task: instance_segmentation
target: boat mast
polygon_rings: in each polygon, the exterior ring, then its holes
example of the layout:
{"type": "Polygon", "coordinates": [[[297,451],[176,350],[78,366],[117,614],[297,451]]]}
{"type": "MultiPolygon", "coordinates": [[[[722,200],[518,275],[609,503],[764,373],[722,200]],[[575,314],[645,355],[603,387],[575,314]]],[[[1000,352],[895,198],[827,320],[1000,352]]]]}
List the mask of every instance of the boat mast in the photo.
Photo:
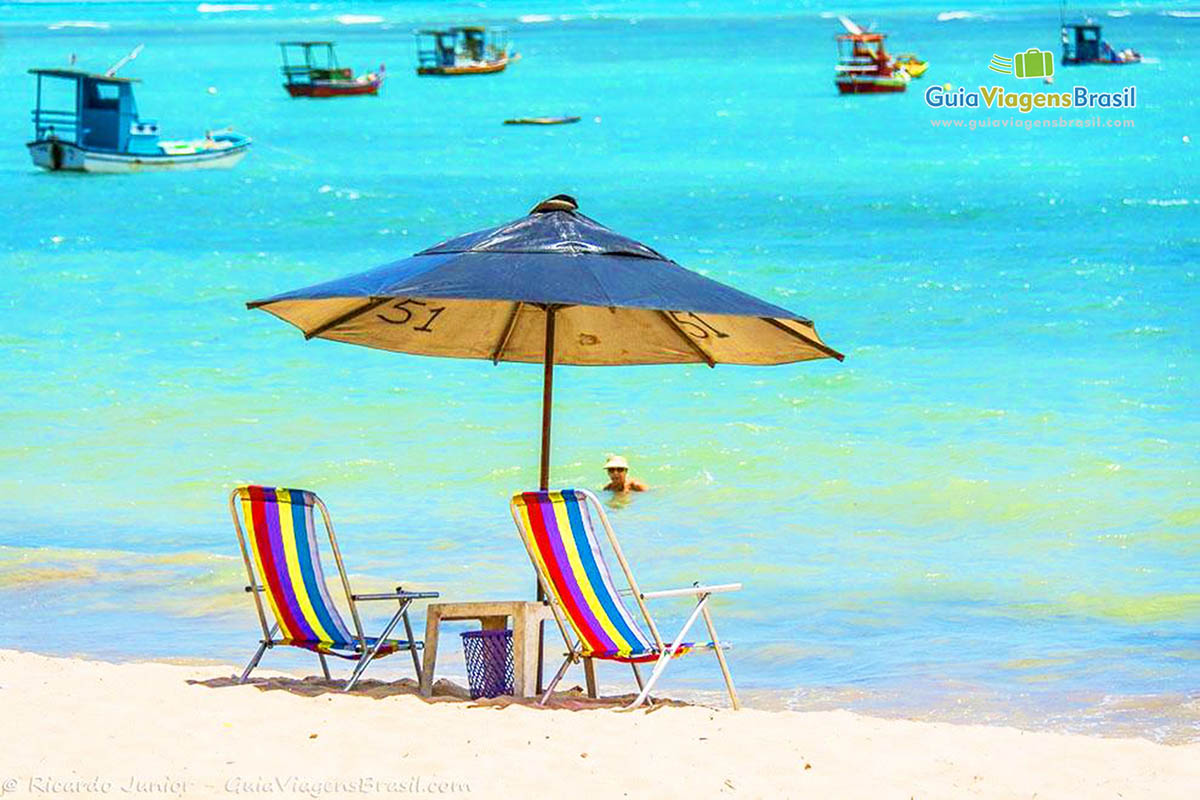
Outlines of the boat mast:
{"type": "Polygon", "coordinates": [[[114,76],[120,68],[137,58],[140,53],[144,48],[144,44],[139,44],[129,53],[106,70],[104,76],[114,76]]]}

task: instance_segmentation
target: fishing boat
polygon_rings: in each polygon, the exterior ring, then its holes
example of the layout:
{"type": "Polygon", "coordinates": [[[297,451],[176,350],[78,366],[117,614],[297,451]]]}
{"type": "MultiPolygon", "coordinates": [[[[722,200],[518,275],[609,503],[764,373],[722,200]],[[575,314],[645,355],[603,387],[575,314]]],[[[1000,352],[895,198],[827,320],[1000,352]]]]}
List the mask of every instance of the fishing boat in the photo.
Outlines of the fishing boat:
{"type": "Polygon", "coordinates": [[[343,68],[338,65],[334,41],[288,41],[279,43],[282,56],[282,70],[285,80],[284,87],[291,97],[326,98],[348,96],[377,95],[385,77],[385,67],[382,63],[378,71],[355,76],[350,68],[343,68]]]}
{"type": "Polygon", "coordinates": [[[489,29],[478,26],[464,26],[437,30],[425,30],[416,32],[418,65],[417,70],[418,75],[449,76],[472,75],[497,73],[505,70],[508,64],[519,59],[519,55],[511,51],[507,39],[507,31],[502,28],[489,29]]]}
{"type": "Polygon", "coordinates": [[[840,94],[896,93],[906,91],[911,76],[902,65],[897,64],[886,50],[884,43],[886,34],[863,30],[844,16],[839,19],[847,32],[836,37],[839,59],[836,68],[835,82],[840,94]]]}
{"type": "Polygon", "coordinates": [[[504,125],[549,125],[572,124],[579,122],[581,118],[580,116],[554,116],[550,117],[527,117],[508,119],[504,121],[504,125]]]}
{"type": "Polygon", "coordinates": [[[1097,64],[1104,65],[1126,65],[1142,62],[1142,55],[1130,48],[1118,51],[1101,37],[1101,26],[1090,19],[1083,22],[1071,23],[1061,22],[1062,64],[1069,65],[1097,64]]]}
{"type": "Polygon", "coordinates": [[[93,73],[73,68],[29,69],[37,78],[36,106],[32,112],[35,139],[27,143],[34,165],[49,171],[67,171],[103,173],[122,173],[146,171],[225,168],[234,166],[244,157],[252,139],[228,130],[207,133],[202,137],[174,140],[161,139],[157,122],[139,117],[133,89],[137,79],[117,76],[116,71],[140,52],[140,46],[104,73],[93,73]],[[65,108],[46,108],[53,101],[61,102],[65,108]]]}

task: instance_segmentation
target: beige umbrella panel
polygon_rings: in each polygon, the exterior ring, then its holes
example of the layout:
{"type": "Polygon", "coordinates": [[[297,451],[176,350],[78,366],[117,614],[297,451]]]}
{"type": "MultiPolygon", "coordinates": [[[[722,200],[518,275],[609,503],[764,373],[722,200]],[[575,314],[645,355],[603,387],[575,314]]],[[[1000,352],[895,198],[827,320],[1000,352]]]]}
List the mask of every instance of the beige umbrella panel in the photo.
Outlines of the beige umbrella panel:
{"type": "Polygon", "coordinates": [[[747,365],[773,365],[840,356],[823,343],[812,324],[796,320],[657,309],[550,305],[478,299],[395,297],[336,297],[318,300],[280,300],[259,307],[301,329],[307,338],[321,338],[408,354],[499,361],[595,366],[697,363],[747,365]],[[552,357],[547,358],[546,339],[547,321],[553,315],[555,331],[552,357]]]}

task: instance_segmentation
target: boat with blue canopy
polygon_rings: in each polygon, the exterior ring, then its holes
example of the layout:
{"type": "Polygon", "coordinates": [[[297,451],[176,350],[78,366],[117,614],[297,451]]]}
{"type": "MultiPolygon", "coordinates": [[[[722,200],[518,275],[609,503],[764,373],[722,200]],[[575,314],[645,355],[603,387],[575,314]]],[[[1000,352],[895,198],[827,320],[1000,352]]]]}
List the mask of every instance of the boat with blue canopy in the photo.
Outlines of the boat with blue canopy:
{"type": "Polygon", "coordinates": [[[94,73],[74,68],[49,68],[28,70],[37,78],[36,106],[32,112],[34,139],[27,143],[34,165],[49,171],[74,171],[108,173],[232,167],[244,157],[251,143],[251,138],[228,130],[205,133],[202,137],[171,140],[160,138],[158,122],[139,116],[133,88],[138,79],[116,76],[115,71],[138,54],[140,47],[104,73],[94,73]]]}
{"type": "Polygon", "coordinates": [[[1097,64],[1102,65],[1125,65],[1139,63],[1143,60],[1142,54],[1130,48],[1116,49],[1102,38],[1101,26],[1090,19],[1080,22],[1069,23],[1064,21],[1061,25],[1062,64],[1069,65],[1097,64]]]}
{"type": "Polygon", "coordinates": [[[505,28],[485,28],[481,26],[460,26],[446,29],[416,31],[418,61],[417,70],[418,75],[452,76],[490,74],[504,71],[509,63],[516,61],[521,57],[510,49],[505,28]]]}
{"type": "Polygon", "coordinates": [[[1062,1],[1060,8],[1060,31],[1062,50],[1061,64],[1066,65],[1128,65],[1143,62],[1143,56],[1135,50],[1128,47],[1121,49],[1115,48],[1102,38],[1102,27],[1090,17],[1085,17],[1082,21],[1067,22],[1066,0],[1062,1]]]}

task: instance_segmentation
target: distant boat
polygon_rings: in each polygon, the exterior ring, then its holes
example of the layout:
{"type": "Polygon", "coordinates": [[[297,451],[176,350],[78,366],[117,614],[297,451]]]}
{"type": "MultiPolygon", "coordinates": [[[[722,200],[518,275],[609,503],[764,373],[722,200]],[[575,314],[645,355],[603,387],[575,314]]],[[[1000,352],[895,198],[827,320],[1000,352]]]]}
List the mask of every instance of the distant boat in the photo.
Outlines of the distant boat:
{"type": "Polygon", "coordinates": [[[385,77],[385,67],[381,64],[378,73],[368,73],[355,77],[350,68],[343,68],[338,65],[334,41],[289,41],[279,43],[283,62],[281,70],[285,78],[284,87],[292,97],[330,98],[344,96],[377,95],[385,77]]]}
{"type": "Polygon", "coordinates": [[[1101,26],[1089,20],[1081,23],[1061,23],[1062,64],[1067,65],[1099,64],[1104,65],[1126,65],[1142,62],[1141,54],[1129,48],[1118,51],[1101,38],[1101,26]]]}
{"type": "Polygon", "coordinates": [[[835,82],[840,94],[886,93],[905,92],[911,77],[903,66],[896,64],[883,45],[886,34],[864,31],[847,18],[839,17],[847,32],[836,37],[839,59],[835,69],[835,82]]]}
{"type": "Polygon", "coordinates": [[[550,117],[529,117],[508,119],[504,121],[504,125],[548,125],[571,124],[579,122],[581,118],[580,116],[554,116],[550,117]]]}
{"type": "Polygon", "coordinates": [[[507,39],[507,31],[502,28],[487,29],[478,25],[436,30],[423,30],[415,33],[418,59],[417,75],[450,76],[488,74],[504,71],[509,63],[519,59],[519,55],[511,51],[507,39]]]}
{"type": "Polygon", "coordinates": [[[895,56],[893,60],[896,66],[903,67],[911,78],[920,78],[926,71],[928,67],[928,62],[919,58],[916,54],[907,53],[895,56]]]}
{"type": "Polygon", "coordinates": [[[102,75],[75,69],[29,69],[37,78],[37,100],[33,112],[34,140],[27,143],[34,165],[50,171],[76,171],[102,173],[123,173],[145,171],[226,168],[234,166],[244,157],[251,143],[251,138],[230,131],[210,132],[199,138],[180,140],[160,140],[158,122],[140,118],[132,90],[136,79],[115,76],[115,71],[140,53],[140,46],[102,75]],[[44,108],[43,82],[62,81],[72,84],[69,91],[56,94],[73,97],[73,107],[68,109],[44,108]]]}

